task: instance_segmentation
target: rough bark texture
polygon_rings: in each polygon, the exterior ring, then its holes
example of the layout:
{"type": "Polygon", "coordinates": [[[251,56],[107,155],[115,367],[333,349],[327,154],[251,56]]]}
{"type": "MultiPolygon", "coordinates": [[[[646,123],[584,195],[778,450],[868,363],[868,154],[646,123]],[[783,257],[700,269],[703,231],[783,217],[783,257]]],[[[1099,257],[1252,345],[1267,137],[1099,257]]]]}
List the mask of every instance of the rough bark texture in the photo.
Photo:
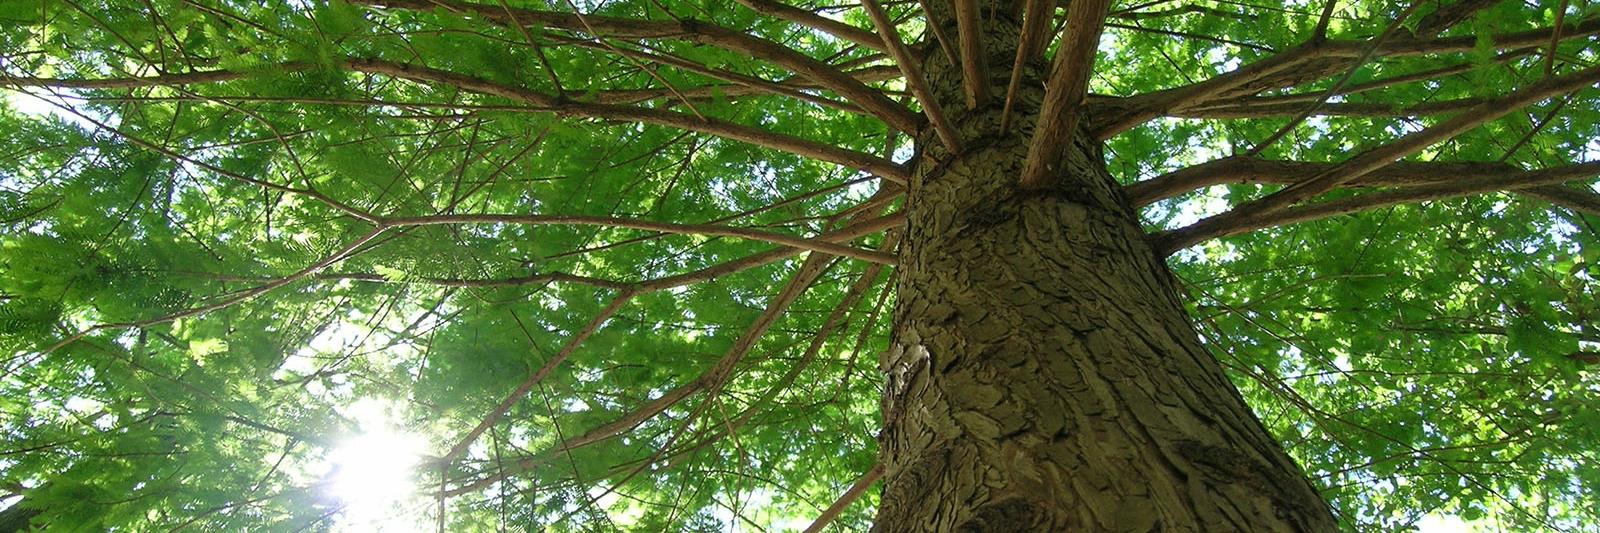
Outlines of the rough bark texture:
{"type": "MultiPolygon", "coordinates": [[[[1000,101],[969,110],[961,96],[960,65],[950,65],[942,54],[925,54],[924,72],[957,126],[966,153],[953,157],[925,130],[908,199],[908,225],[900,256],[894,346],[880,361],[887,375],[882,442],[886,482],[875,532],[1012,531],[1333,531],[1337,528],[1327,504],[1249,410],[1214,359],[1199,344],[1164,264],[1153,255],[1135,214],[1104,167],[1099,145],[1080,130],[1063,158],[1063,171],[1045,190],[1019,192],[1017,185],[1042,93],[1043,65],[1030,65],[1016,103],[1018,119],[1008,133],[999,131],[1000,101]]],[[[1004,92],[1019,23],[1001,11],[985,18],[990,81],[1004,92]]]]}

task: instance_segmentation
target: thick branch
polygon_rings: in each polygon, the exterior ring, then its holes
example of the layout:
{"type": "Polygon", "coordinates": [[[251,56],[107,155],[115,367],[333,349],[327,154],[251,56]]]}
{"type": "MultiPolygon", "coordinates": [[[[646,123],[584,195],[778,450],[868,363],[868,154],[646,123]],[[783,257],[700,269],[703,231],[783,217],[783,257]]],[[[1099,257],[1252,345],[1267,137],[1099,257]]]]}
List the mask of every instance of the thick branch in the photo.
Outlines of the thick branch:
{"type": "Polygon", "coordinates": [[[1323,172],[1262,198],[1238,206],[1227,212],[1203,219],[1189,226],[1159,235],[1157,249],[1168,253],[1217,234],[1220,229],[1232,227],[1311,198],[1354,180],[1434,144],[1448,139],[1541,100],[1579,90],[1600,81],[1600,67],[1592,67],[1570,75],[1544,80],[1500,98],[1493,99],[1431,127],[1404,136],[1390,143],[1364,152],[1323,172]]]}
{"type": "MultiPolygon", "coordinates": [[[[1349,95],[1391,87],[1407,83],[1437,79],[1447,76],[1503,63],[1538,52],[1537,48],[1530,47],[1515,50],[1500,54],[1487,63],[1468,62],[1353,84],[1333,93],[1335,95],[1349,95]]],[[[1203,104],[1194,107],[1209,107],[1248,102],[1261,104],[1306,103],[1318,101],[1324,96],[1324,92],[1314,91],[1302,93],[1265,96],[1203,104]]]]}
{"type": "MultiPolygon", "coordinates": [[[[784,247],[729,261],[695,271],[640,283],[640,291],[651,291],[687,285],[766,265],[802,253],[802,248],[784,247]]],[[[890,215],[864,221],[816,237],[816,241],[843,242],[905,224],[904,212],[890,215]]]]}
{"type": "Polygon", "coordinates": [[[823,32],[870,49],[886,52],[891,51],[886,42],[875,37],[873,33],[817,14],[811,11],[794,7],[775,0],[736,0],[741,4],[759,13],[785,20],[823,32]]]}
{"type": "MultiPolygon", "coordinates": [[[[501,97],[528,104],[531,110],[549,111],[558,114],[627,122],[641,122],[710,134],[858,169],[901,183],[908,179],[908,172],[892,162],[875,156],[719,119],[703,118],[666,110],[600,103],[590,103],[557,98],[524,88],[505,85],[479,78],[427,67],[366,58],[350,58],[342,61],[340,65],[353,71],[384,75],[417,82],[438,83],[477,93],[501,97]]],[[[257,72],[210,71],[142,77],[95,80],[79,80],[44,78],[0,77],[0,82],[18,86],[43,86],[61,88],[130,88],[228,81],[286,69],[291,71],[312,68],[302,63],[282,63],[257,72]]]]}
{"type": "Polygon", "coordinates": [[[940,105],[929,89],[916,61],[901,42],[894,24],[876,0],[862,0],[862,4],[872,20],[880,36],[903,74],[904,80],[930,120],[939,138],[951,152],[959,154],[961,150],[959,141],[952,126],[947,120],[940,105]]]}
{"type": "Polygon", "coordinates": [[[1048,40],[1047,35],[1055,7],[1051,0],[1026,0],[1025,15],[1024,21],[1007,87],[1003,108],[1000,128],[1003,132],[1009,128],[1010,116],[1015,105],[1017,92],[1020,87],[1022,75],[1028,62],[1033,61],[1043,47],[1043,43],[1048,40]]]}
{"type": "Polygon", "coordinates": [[[1240,234],[1260,229],[1299,223],[1402,204],[1416,203],[1500,191],[1532,192],[1534,197],[1542,197],[1540,193],[1571,191],[1581,196],[1584,192],[1563,187],[1558,184],[1600,175],[1600,161],[1563,167],[1498,175],[1487,175],[1426,184],[1390,191],[1377,192],[1287,208],[1236,221],[1226,226],[1214,226],[1205,233],[1188,234],[1185,241],[1175,243],[1185,247],[1214,238],[1240,234]]]}
{"type": "Polygon", "coordinates": [[[959,50],[963,72],[963,85],[968,109],[977,109],[987,100],[989,82],[987,74],[987,60],[984,52],[982,28],[976,0],[954,0],[955,16],[958,32],[959,50]]]}
{"type": "Polygon", "coordinates": [[[860,478],[843,494],[809,525],[803,533],[818,533],[822,531],[848,507],[870,488],[883,475],[885,468],[882,462],[878,462],[869,471],[860,478]]]}
{"type": "MultiPolygon", "coordinates": [[[[1323,103],[1310,112],[1307,116],[1407,117],[1458,112],[1480,105],[1485,101],[1481,98],[1462,98],[1457,99],[1418,103],[1413,105],[1403,106],[1387,103],[1323,103]]],[[[1167,116],[1204,119],[1242,119],[1298,116],[1308,110],[1304,103],[1262,103],[1252,99],[1244,99],[1228,105],[1179,110],[1172,112],[1167,116]]]]}
{"type": "MultiPolygon", "coordinates": [[[[1095,114],[1109,117],[1092,125],[1095,138],[1106,139],[1152,119],[1182,108],[1195,106],[1213,99],[1237,96],[1274,88],[1292,87],[1344,71],[1372,45],[1370,40],[1308,42],[1230,72],[1196,83],[1126,98],[1120,101],[1110,102],[1095,114]]],[[[1476,47],[1477,37],[1442,38],[1408,37],[1387,39],[1374,51],[1377,57],[1472,51],[1476,47]]],[[[1552,27],[1488,37],[1497,49],[1508,50],[1540,46],[1548,43],[1552,27]]],[[[1562,40],[1584,37],[1600,32],[1600,16],[1580,22],[1563,25],[1562,40]]]]}
{"type": "Polygon", "coordinates": [[[763,312],[719,360],[695,379],[661,395],[619,418],[561,442],[539,454],[519,460],[514,466],[443,492],[447,496],[473,492],[517,472],[535,466],[545,457],[608,439],[626,432],[651,419],[692,395],[701,391],[715,388],[731,375],[732,371],[770,327],[788,310],[789,306],[825,272],[831,258],[820,254],[812,254],[807,258],[778,295],[771,300],[763,312]]]}
{"type": "MultiPolygon", "coordinates": [[[[130,89],[160,86],[174,86],[190,84],[215,83],[230,81],[259,75],[263,72],[217,70],[135,77],[98,79],[77,79],[22,77],[13,77],[0,74],[0,84],[15,87],[45,87],[61,89],[130,89]]],[[[274,72],[294,72],[316,69],[316,65],[300,62],[287,62],[270,66],[274,72]]]]}
{"type": "Polygon", "coordinates": [[[1526,196],[1535,198],[1591,216],[1600,217],[1600,195],[1592,192],[1561,186],[1552,185],[1527,189],[1519,192],[1526,196]]]}
{"type": "Polygon", "coordinates": [[[516,403],[521,401],[533,388],[571,355],[581,343],[591,336],[608,320],[618,312],[635,294],[630,291],[625,291],[618,295],[588,323],[571,337],[558,352],[532,373],[491,411],[481,419],[477,425],[458,441],[441,459],[446,465],[457,458],[486,431],[509,411],[516,403]]]}
{"type": "Polygon", "coordinates": [[[1056,54],[1052,75],[1046,86],[1044,100],[1018,186],[1024,189],[1037,189],[1048,186],[1048,179],[1055,172],[1077,127],[1089,80],[1092,75],[1097,46],[1110,2],[1106,0],[1075,0],[1069,6],[1061,45],[1056,54]]]}
{"type": "Polygon", "coordinates": [[[431,68],[373,59],[351,59],[343,61],[346,67],[357,71],[391,76],[416,81],[445,84],[469,91],[511,99],[562,115],[572,115],[627,122],[641,122],[706,133],[776,149],[863,170],[902,183],[908,178],[906,171],[890,161],[867,154],[713,118],[701,118],[665,110],[580,102],[556,98],[523,88],[503,85],[479,78],[431,68]]]}
{"type": "Polygon", "coordinates": [[[669,38],[709,45],[768,61],[811,79],[846,98],[899,131],[916,132],[918,122],[914,113],[896,103],[885,94],[867,86],[838,69],[779,43],[757,37],[748,33],[705,22],[689,20],[648,20],[514,8],[509,9],[453,0],[353,0],[359,4],[384,6],[418,10],[432,10],[441,7],[504,24],[516,24],[558,29],[580,33],[598,32],[613,38],[669,38]]]}
{"type": "Polygon", "coordinates": [[[494,279],[478,279],[423,277],[400,279],[392,279],[377,273],[365,272],[322,273],[313,278],[321,280],[346,280],[377,283],[423,284],[443,287],[466,288],[484,288],[541,285],[552,283],[570,283],[617,290],[634,288],[633,284],[604,279],[558,272],[553,272],[494,279]]]}
{"type": "MultiPolygon", "coordinates": [[[[1324,162],[1276,161],[1242,156],[1231,156],[1188,167],[1129,185],[1125,189],[1131,203],[1139,207],[1209,186],[1238,183],[1289,184],[1333,169],[1338,163],[1324,162]]],[[[1371,187],[1379,186],[1404,187],[1439,183],[1462,179],[1505,177],[1526,172],[1509,164],[1485,162],[1432,162],[1400,161],[1351,181],[1346,186],[1371,187]]]]}
{"type": "Polygon", "coordinates": [[[439,215],[385,219],[382,223],[394,227],[465,224],[573,225],[624,228],[679,234],[693,234],[735,237],[774,243],[836,256],[849,257],[882,264],[894,264],[895,258],[888,254],[841,245],[826,241],[746,228],[706,224],[686,224],[600,216],[555,215],[473,214],[446,214],[439,215]]]}

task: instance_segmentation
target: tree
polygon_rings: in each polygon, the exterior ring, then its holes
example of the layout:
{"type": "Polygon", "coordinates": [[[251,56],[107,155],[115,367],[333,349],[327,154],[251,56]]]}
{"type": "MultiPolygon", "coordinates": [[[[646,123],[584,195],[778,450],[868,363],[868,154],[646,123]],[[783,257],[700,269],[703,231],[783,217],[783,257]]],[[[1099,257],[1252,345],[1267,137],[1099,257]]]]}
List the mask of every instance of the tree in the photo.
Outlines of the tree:
{"type": "Polygon", "coordinates": [[[890,531],[1314,531],[1407,527],[1431,513],[1519,528],[1594,530],[1600,490],[1597,301],[1598,8],[1583,2],[1318,2],[1269,5],[1228,0],[788,3],[777,1],[316,0],[262,5],[204,0],[10,1],[0,8],[5,112],[0,326],[6,348],[2,470],[11,505],[4,517],[48,530],[323,530],[354,514],[327,457],[365,423],[356,410],[384,411],[426,444],[413,474],[422,497],[395,511],[443,530],[709,530],[803,526],[890,531]]]}

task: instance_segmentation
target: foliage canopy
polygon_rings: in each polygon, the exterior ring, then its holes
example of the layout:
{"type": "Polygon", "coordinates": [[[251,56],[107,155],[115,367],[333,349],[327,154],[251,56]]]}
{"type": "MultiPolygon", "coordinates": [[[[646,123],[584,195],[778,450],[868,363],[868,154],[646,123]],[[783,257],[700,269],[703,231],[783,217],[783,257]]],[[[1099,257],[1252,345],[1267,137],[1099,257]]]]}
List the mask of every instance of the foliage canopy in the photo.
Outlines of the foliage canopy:
{"type": "MultiPolygon", "coordinates": [[[[365,430],[356,413],[380,411],[425,442],[415,476],[423,496],[402,503],[404,521],[447,517],[450,530],[702,530],[804,526],[875,466],[880,371],[894,295],[891,251],[904,162],[920,153],[925,111],[860,3],[761,0],[453,1],[0,0],[0,258],[0,487],[56,530],[293,530],[334,528],[355,513],[330,490],[329,453],[365,430]]],[[[1600,5],[1565,0],[1381,2],[1286,2],[1159,0],[1110,6],[1083,109],[1084,125],[1106,138],[1106,160],[1171,256],[1205,340],[1251,404],[1353,528],[1401,528],[1432,512],[1508,526],[1595,531],[1600,500],[1600,325],[1599,107],[1595,91],[1600,5]],[[1275,217],[1225,218],[1309,176],[1338,174],[1341,163],[1465,119],[1468,127],[1407,149],[1275,217]],[[1210,91],[1229,72],[1255,73],[1247,84],[1210,91]]],[[[914,2],[883,2],[912,55],[945,53],[914,2]]],[[[871,491],[833,522],[855,530],[871,522],[871,491]]]]}

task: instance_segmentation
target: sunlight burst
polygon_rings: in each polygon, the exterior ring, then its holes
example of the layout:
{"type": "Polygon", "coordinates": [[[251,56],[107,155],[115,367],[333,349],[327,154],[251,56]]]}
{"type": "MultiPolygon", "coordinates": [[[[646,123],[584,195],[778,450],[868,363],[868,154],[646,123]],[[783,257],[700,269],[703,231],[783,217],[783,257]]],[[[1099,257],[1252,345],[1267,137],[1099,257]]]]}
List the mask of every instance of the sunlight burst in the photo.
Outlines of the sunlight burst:
{"type": "Polygon", "coordinates": [[[421,510],[425,506],[417,492],[414,469],[427,447],[422,436],[403,430],[397,422],[398,416],[391,403],[372,399],[362,399],[345,408],[345,413],[359,424],[360,432],[344,440],[327,457],[330,467],[326,476],[328,493],[343,506],[337,529],[344,531],[426,531],[421,510]]]}

